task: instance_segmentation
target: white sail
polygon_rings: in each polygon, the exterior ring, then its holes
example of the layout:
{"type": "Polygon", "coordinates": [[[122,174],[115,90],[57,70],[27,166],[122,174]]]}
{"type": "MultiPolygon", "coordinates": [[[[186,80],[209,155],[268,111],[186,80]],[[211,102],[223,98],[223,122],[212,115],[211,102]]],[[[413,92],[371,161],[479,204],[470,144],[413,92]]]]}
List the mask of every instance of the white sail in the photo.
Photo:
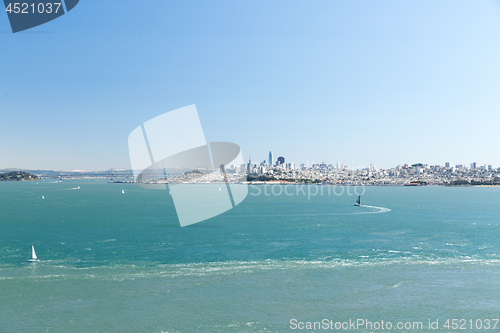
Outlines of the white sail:
{"type": "Polygon", "coordinates": [[[32,247],[32,258],[33,260],[37,260],[37,258],[35,250],[33,244],[32,247]]]}

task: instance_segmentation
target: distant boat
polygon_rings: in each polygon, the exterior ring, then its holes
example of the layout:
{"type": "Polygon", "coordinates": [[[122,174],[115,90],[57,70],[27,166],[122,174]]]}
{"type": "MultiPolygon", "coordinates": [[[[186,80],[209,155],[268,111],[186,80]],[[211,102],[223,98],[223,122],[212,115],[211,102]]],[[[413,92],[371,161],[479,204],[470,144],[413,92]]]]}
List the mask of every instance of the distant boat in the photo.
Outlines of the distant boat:
{"type": "Polygon", "coordinates": [[[44,196],[42,194],[42,199],[44,199],[44,196]]]}
{"type": "Polygon", "coordinates": [[[122,188],[122,193],[126,193],[125,192],[122,188]]]}
{"type": "Polygon", "coordinates": [[[354,205],[355,206],[361,206],[360,199],[361,196],[359,195],[354,205]]]}
{"type": "Polygon", "coordinates": [[[77,189],[80,189],[80,186],[77,186],[77,189]]]}
{"type": "Polygon", "coordinates": [[[38,262],[41,261],[37,258],[35,250],[33,244],[32,246],[32,258],[27,260],[29,261],[27,262],[38,262]]]}

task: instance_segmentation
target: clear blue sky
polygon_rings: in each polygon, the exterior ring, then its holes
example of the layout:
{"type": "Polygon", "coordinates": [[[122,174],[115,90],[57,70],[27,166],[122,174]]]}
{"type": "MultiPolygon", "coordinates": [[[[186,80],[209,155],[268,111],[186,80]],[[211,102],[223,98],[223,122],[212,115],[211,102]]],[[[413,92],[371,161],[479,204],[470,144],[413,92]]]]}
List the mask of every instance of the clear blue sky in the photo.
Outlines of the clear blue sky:
{"type": "Polygon", "coordinates": [[[292,162],[341,162],[352,167],[368,166],[389,167],[406,163],[451,164],[487,163],[500,167],[500,3],[496,1],[400,1],[304,1],[178,1],[82,0],[72,11],[58,19],[25,32],[11,34],[6,13],[0,13],[0,168],[14,167],[39,169],[88,170],[130,167],[127,144],[128,134],[141,123],[165,112],[196,103],[207,141],[228,141],[240,144],[246,160],[263,161],[270,151],[292,162]]]}

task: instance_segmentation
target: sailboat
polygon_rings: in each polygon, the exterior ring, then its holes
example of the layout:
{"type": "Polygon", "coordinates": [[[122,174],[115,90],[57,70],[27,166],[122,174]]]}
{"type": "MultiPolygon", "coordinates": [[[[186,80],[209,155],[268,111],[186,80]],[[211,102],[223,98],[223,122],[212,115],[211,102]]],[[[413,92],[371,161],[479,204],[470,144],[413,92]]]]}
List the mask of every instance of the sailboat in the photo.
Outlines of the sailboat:
{"type": "Polygon", "coordinates": [[[125,192],[122,188],[122,194],[126,193],[125,192]]]}
{"type": "Polygon", "coordinates": [[[355,206],[361,206],[360,199],[361,196],[359,195],[354,205],[355,206]]]}
{"type": "Polygon", "coordinates": [[[32,246],[32,258],[27,260],[29,261],[27,262],[38,262],[41,261],[37,258],[35,250],[33,244],[32,246]]]}

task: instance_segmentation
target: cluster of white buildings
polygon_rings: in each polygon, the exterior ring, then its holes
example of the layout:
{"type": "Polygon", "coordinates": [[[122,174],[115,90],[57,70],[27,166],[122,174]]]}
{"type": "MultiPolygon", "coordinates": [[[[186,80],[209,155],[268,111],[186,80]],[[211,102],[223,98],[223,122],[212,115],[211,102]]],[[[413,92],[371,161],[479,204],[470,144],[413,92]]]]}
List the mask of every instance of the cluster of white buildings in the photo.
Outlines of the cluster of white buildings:
{"type": "Polygon", "coordinates": [[[411,165],[406,164],[387,169],[377,169],[372,163],[370,167],[353,170],[339,162],[335,164],[320,163],[309,166],[305,164],[297,165],[291,162],[287,162],[283,156],[273,159],[273,154],[269,151],[269,158],[259,163],[253,163],[250,158],[247,164],[221,166],[221,172],[214,173],[213,170],[194,170],[178,174],[174,179],[169,177],[169,182],[176,183],[194,183],[243,182],[247,181],[259,183],[277,181],[281,182],[334,184],[347,185],[481,185],[500,185],[500,168],[495,169],[489,164],[479,166],[475,163],[471,163],[468,167],[464,165],[451,166],[448,162],[443,165],[430,165],[419,163],[411,165]]]}
{"type": "Polygon", "coordinates": [[[301,163],[298,168],[294,163],[285,163],[285,158],[280,156],[273,164],[272,154],[270,151],[269,160],[254,165],[251,160],[246,165],[242,165],[238,168],[234,168],[234,172],[247,173],[249,181],[265,181],[276,180],[292,182],[309,182],[329,184],[362,185],[473,185],[500,184],[500,168],[495,169],[489,164],[479,166],[474,162],[468,167],[464,165],[451,166],[448,162],[443,165],[429,165],[420,163],[411,165],[406,164],[387,169],[376,169],[373,164],[366,168],[352,170],[338,161],[336,165],[323,163],[310,166],[301,163]]]}

